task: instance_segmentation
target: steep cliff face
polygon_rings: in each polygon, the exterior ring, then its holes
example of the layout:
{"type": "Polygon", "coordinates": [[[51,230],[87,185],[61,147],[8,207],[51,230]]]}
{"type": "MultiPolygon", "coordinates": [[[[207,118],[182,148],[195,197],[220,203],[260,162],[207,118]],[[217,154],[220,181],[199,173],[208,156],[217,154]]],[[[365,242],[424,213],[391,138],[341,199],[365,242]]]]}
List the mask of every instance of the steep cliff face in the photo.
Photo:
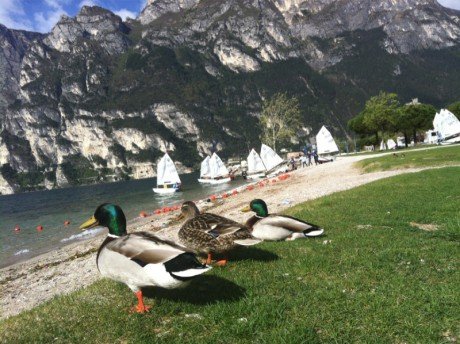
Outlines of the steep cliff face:
{"type": "Polygon", "coordinates": [[[405,99],[416,97],[439,106],[458,99],[460,86],[459,56],[460,46],[460,13],[443,8],[434,0],[357,0],[150,0],[137,19],[124,22],[116,15],[99,7],[83,7],[75,18],[63,17],[47,35],[10,30],[0,25],[0,73],[5,77],[0,79],[0,193],[127,178],[146,178],[154,175],[157,160],[165,151],[169,151],[183,173],[195,167],[212,146],[216,146],[224,157],[234,154],[246,155],[251,146],[258,145],[258,115],[262,100],[277,92],[286,92],[299,98],[306,127],[313,132],[323,124],[327,124],[340,136],[347,135],[344,123],[360,109],[365,99],[382,89],[396,91],[405,99]]]}

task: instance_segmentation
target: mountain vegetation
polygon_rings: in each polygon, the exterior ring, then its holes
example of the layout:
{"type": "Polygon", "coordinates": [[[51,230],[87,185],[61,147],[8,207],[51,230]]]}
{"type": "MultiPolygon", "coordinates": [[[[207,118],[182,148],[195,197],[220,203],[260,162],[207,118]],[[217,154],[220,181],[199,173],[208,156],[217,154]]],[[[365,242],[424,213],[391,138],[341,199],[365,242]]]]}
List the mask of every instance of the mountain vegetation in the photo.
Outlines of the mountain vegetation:
{"type": "Polygon", "coordinates": [[[298,1],[250,0],[156,0],[148,2],[138,18],[124,22],[111,12],[96,6],[84,6],[75,18],[63,17],[47,35],[41,35],[0,27],[0,69],[6,77],[0,84],[0,164],[7,173],[0,175],[0,193],[10,193],[31,188],[39,189],[129,178],[144,178],[154,176],[157,159],[167,150],[177,163],[180,172],[188,172],[198,167],[200,161],[214,145],[224,159],[233,156],[245,157],[250,149],[259,145],[262,132],[259,123],[264,101],[279,93],[298,100],[302,126],[309,134],[299,142],[285,140],[280,148],[297,149],[313,140],[318,129],[325,124],[335,136],[347,141],[353,136],[346,123],[360,112],[368,99],[381,91],[398,94],[402,104],[415,97],[437,108],[459,101],[460,79],[460,20],[459,12],[443,8],[435,0],[373,1],[367,0],[334,2],[330,0],[298,1]],[[30,184],[19,182],[18,176],[28,176],[30,184]],[[34,177],[39,171],[44,178],[34,177]]]}

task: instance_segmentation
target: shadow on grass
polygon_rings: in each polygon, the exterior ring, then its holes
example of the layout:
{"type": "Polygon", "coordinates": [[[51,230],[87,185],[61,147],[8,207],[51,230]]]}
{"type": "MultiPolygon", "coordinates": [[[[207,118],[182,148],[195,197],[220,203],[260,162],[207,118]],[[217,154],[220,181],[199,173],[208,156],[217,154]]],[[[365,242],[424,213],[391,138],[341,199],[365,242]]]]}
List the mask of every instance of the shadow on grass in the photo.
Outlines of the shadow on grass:
{"type": "Polygon", "coordinates": [[[190,303],[196,305],[201,305],[210,304],[223,301],[232,302],[237,301],[244,297],[246,293],[246,290],[238,285],[230,281],[220,277],[209,275],[205,275],[194,278],[188,286],[182,289],[175,289],[171,290],[153,287],[143,288],[143,293],[145,297],[152,298],[165,299],[190,303]]]}
{"type": "Polygon", "coordinates": [[[279,259],[278,255],[272,252],[262,249],[255,247],[237,247],[229,253],[229,258],[230,262],[235,261],[235,262],[240,261],[246,260],[261,261],[266,262],[273,261],[279,259]]]}

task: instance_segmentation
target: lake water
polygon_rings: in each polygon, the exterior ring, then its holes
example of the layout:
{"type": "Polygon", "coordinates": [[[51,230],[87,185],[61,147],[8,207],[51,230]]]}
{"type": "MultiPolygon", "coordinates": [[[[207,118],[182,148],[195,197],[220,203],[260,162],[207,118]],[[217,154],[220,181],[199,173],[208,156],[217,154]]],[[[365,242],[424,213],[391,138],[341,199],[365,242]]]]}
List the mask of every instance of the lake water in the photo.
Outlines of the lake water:
{"type": "Polygon", "coordinates": [[[150,213],[158,208],[175,204],[180,204],[186,200],[195,200],[202,199],[212,194],[218,194],[237,187],[245,183],[242,179],[215,186],[202,185],[197,182],[198,172],[181,176],[183,187],[182,191],[169,196],[161,196],[153,193],[152,189],[156,184],[155,178],[85,186],[0,196],[0,241],[1,245],[0,260],[0,267],[4,267],[79,240],[83,240],[93,237],[106,229],[97,228],[83,232],[77,227],[92,215],[98,205],[107,202],[118,204],[124,211],[128,221],[139,216],[139,212],[143,210],[150,213]],[[35,229],[39,225],[43,225],[43,231],[39,232],[35,229]],[[16,224],[22,229],[18,232],[13,231],[16,224]],[[72,223],[68,226],[63,226],[66,220],[72,223]]]}

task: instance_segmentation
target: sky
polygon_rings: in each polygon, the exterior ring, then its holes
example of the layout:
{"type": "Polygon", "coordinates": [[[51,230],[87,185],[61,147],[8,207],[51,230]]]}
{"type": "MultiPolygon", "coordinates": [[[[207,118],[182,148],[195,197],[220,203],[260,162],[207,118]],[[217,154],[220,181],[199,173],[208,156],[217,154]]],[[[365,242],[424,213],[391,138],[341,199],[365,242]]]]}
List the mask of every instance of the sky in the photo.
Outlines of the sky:
{"type": "MultiPolygon", "coordinates": [[[[75,16],[83,5],[97,5],[110,10],[124,19],[128,17],[135,18],[144,7],[147,0],[0,0],[0,23],[12,29],[19,29],[44,33],[49,32],[63,14],[70,16],[75,16]]],[[[446,7],[454,8],[460,10],[460,0],[438,0],[439,3],[446,7]]]]}
{"type": "Polygon", "coordinates": [[[127,17],[135,18],[144,7],[147,0],[0,0],[0,23],[9,28],[26,30],[45,33],[50,31],[63,14],[70,16],[75,16],[83,5],[96,5],[110,10],[124,19],[127,17]]]}

